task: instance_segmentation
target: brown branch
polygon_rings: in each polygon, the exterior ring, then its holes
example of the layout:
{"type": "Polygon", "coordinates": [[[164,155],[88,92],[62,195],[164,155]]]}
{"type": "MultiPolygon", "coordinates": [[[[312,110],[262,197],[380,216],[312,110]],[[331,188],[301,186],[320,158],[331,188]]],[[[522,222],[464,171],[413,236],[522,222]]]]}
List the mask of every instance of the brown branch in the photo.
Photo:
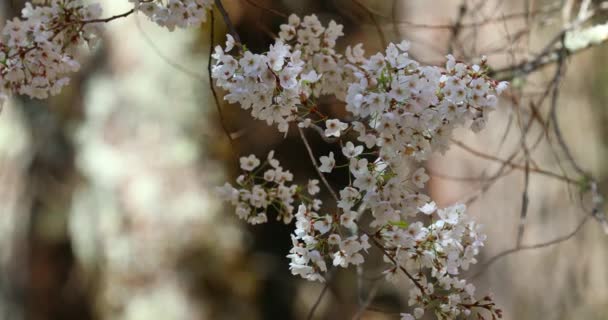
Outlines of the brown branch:
{"type": "Polygon", "coordinates": [[[328,290],[329,288],[329,282],[330,281],[326,282],[321,292],[317,298],[317,299],[310,310],[308,314],[306,319],[309,320],[311,320],[313,317],[316,310],[320,304],[324,296],[328,290]]]}
{"type": "MultiPolygon", "coordinates": [[[[555,80],[556,84],[553,90],[551,102],[550,115],[553,126],[553,131],[562,150],[563,150],[566,157],[574,169],[581,175],[587,177],[590,175],[584,171],[574,158],[569,148],[564,139],[560,129],[559,124],[557,117],[557,109],[559,94],[559,85],[563,72],[562,72],[565,61],[566,50],[564,45],[563,48],[559,51],[558,55],[556,75],[556,79],[555,80]]],[[[563,44],[565,35],[561,38],[562,44],[563,44]]]]}
{"type": "MultiPolygon", "coordinates": [[[[480,189],[477,194],[469,198],[465,203],[469,205],[474,201],[482,194],[491,188],[494,183],[501,177],[507,174],[511,171],[516,167],[508,165],[518,156],[520,150],[515,150],[507,159],[503,161],[499,161],[502,165],[490,179],[480,189]],[[509,168],[509,170],[506,169],[509,168]]],[[[533,122],[531,119],[526,125],[522,132],[522,136],[525,136],[532,126],[533,122]]],[[[475,151],[473,152],[478,156],[488,156],[471,148],[467,148],[469,152],[475,151]]],[[[536,148],[535,144],[532,148],[536,148]]],[[[513,102],[516,103],[516,101],[513,102]]]]}
{"type": "Polygon", "coordinates": [[[381,283],[379,278],[377,281],[375,281],[367,297],[360,306],[357,312],[353,317],[352,320],[357,320],[361,319],[361,318],[372,302],[375,297],[381,283]]]}
{"type": "Polygon", "coordinates": [[[517,236],[516,241],[516,247],[520,247],[523,238],[525,227],[525,223],[527,215],[529,200],[528,192],[529,188],[529,175],[530,171],[529,164],[530,163],[527,149],[525,146],[526,150],[526,161],[524,175],[524,190],[522,193],[522,201],[520,213],[520,219],[519,223],[517,236]]]}
{"type": "MultiPolygon", "coordinates": [[[[521,111],[521,107],[517,107],[517,119],[521,132],[521,146],[524,152],[525,161],[524,176],[524,189],[522,193],[522,200],[516,240],[516,249],[521,246],[526,225],[526,221],[529,203],[529,198],[530,168],[531,157],[529,148],[526,142],[526,136],[528,131],[522,123],[521,111]]],[[[532,108],[532,117],[529,121],[530,126],[534,120],[538,120],[536,117],[537,115],[536,110],[532,108]]],[[[526,10],[529,10],[529,4],[526,2],[526,10]]],[[[514,60],[514,54],[511,55],[512,59],[514,60]]],[[[507,29],[506,23],[504,28],[507,29]]],[[[527,18],[526,23],[529,22],[527,18]]],[[[541,125],[544,123],[540,121],[541,125]]],[[[533,104],[530,105],[533,107],[533,104]]]]}
{"type": "Polygon", "coordinates": [[[467,2],[463,0],[458,10],[458,16],[455,23],[452,26],[451,31],[451,35],[448,46],[448,50],[446,50],[450,53],[453,52],[454,46],[462,29],[462,22],[468,10],[466,3],[467,2]]]}
{"type": "Polygon", "coordinates": [[[374,235],[368,235],[369,239],[371,239],[373,244],[382,251],[383,254],[398,268],[405,274],[407,278],[411,280],[416,287],[420,290],[423,295],[428,296],[425,289],[419,281],[414,277],[402,266],[397,262],[393,256],[389,254],[387,250],[382,244],[378,242],[374,235]]]}
{"type": "Polygon", "coordinates": [[[595,43],[575,50],[568,50],[565,46],[563,41],[566,34],[580,25],[594,17],[594,15],[588,15],[568,24],[557,34],[553,38],[535,58],[530,61],[525,61],[516,65],[490,71],[488,75],[498,80],[509,80],[541,70],[545,67],[560,61],[564,57],[571,56],[585,51],[590,48],[599,46],[608,42],[608,38],[599,43],[595,43]]]}
{"type": "MultiPolygon", "coordinates": [[[[529,14],[525,12],[520,12],[516,13],[508,14],[498,18],[490,17],[479,22],[463,23],[461,24],[461,28],[475,28],[487,25],[501,23],[505,21],[519,19],[525,19],[529,14]]],[[[454,29],[454,24],[428,24],[408,21],[406,20],[394,20],[394,23],[406,25],[411,28],[428,29],[444,29],[447,31],[454,29]]],[[[560,11],[561,7],[557,7],[553,8],[535,11],[528,13],[532,16],[535,16],[553,13],[560,11]]],[[[383,18],[390,18],[380,13],[372,10],[368,8],[368,10],[374,14],[383,18]]]]}
{"type": "Polygon", "coordinates": [[[288,18],[288,15],[281,12],[277,10],[263,6],[259,4],[252,0],[243,0],[250,5],[262,10],[283,18],[288,18]]]}
{"type": "Polygon", "coordinates": [[[214,49],[214,31],[215,17],[214,10],[211,10],[210,21],[210,32],[209,36],[210,40],[208,61],[207,68],[209,80],[209,86],[213,96],[221,126],[223,130],[228,138],[231,145],[234,149],[234,142],[230,132],[226,125],[221,105],[213,82],[212,75],[212,56],[214,49]]]}
{"type": "Polygon", "coordinates": [[[317,132],[322,140],[327,143],[331,144],[335,143],[340,139],[332,137],[327,137],[325,134],[323,129],[319,126],[315,124],[311,123],[309,126],[309,128],[310,128],[317,132]]]}
{"type": "Polygon", "coordinates": [[[474,183],[486,182],[490,179],[486,175],[484,169],[479,176],[457,176],[443,173],[430,168],[426,168],[426,170],[431,176],[446,180],[465,182],[474,183]]]}
{"type": "Polygon", "coordinates": [[[386,48],[388,43],[387,43],[385,35],[379,23],[376,18],[376,16],[373,11],[372,11],[358,0],[352,0],[353,2],[367,13],[369,17],[376,29],[379,37],[379,40],[381,44],[381,48],[386,48]]]}
{"type": "Polygon", "coordinates": [[[481,266],[479,271],[470,278],[475,279],[485,272],[491,265],[500,259],[512,254],[522,251],[526,250],[530,250],[548,247],[568,240],[575,236],[582,228],[588,220],[589,215],[585,215],[585,216],[579,223],[573,231],[563,236],[556,238],[552,240],[536,244],[530,245],[526,245],[506,250],[498,254],[491,258],[482,265],[481,266]]]}
{"type": "Polygon", "coordinates": [[[241,41],[236,29],[223,5],[221,0],[215,0],[215,3],[216,7],[220,13],[227,28],[229,32],[232,36],[237,44],[237,45],[240,49],[241,43],[241,41]]]}
{"type": "MultiPolygon", "coordinates": [[[[504,160],[484,153],[476,150],[459,141],[452,139],[451,141],[458,146],[464,150],[472,154],[485,159],[497,162],[509,167],[520,170],[525,170],[525,166],[518,164],[512,162],[512,160],[504,160]]],[[[538,168],[529,168],[530,172],[539,174],[543,175],[564,181],[575,185],[578,181],[572,179],[549,171],[538,168]]]]}
{"type": "Polygon", "coordinates": [[[317,161],[310,145],[302,129],[303,128],[298,127],[298,131],[301,138],[305,146],[308,153],[310,159],[319,177],[322,181],[336,202],[336,204],[339,200],[337,194],[333,188],[329,183],[322,172],[320,170],[317,161]]]}
{"type": "Polygon", "coordinates": [[[135,12],[135,8],[130,10],[124,13],[116,15],[106,18],[99,19],[85,20],[79,22],[83,25],[94,23],[107,23],[117,19],[124,18],[129,16],[135,12]]]}

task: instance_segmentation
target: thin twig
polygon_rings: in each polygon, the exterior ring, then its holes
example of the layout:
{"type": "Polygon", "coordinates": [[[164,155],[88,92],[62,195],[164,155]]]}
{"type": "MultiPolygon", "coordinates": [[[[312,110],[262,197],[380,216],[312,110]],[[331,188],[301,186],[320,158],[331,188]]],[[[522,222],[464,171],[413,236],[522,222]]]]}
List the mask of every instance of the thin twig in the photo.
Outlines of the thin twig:
{"type": "MultiPolygon", "coordinates": [[[[136,26],[142,38],[155,54],[168,65],[181,72],[182,73],[187,75],[194,79],[198,80],[204,83],[208,80],[203,75],[195,73],[188,68],[177,63],[171,60],[168,56],[163,53],[160,49],[149,36],[145,32],[141,25],[139,18],[136,14],[134,18],[136,26]]],[[[209,79],[211,84],[211,79],[209,79]]]]}
{"type": "MultiPolygon", "coordinates": [[[[476,150],[459,141],[452,139],[452,142],[464,150],[472,154],[485,159],[497,162],[509,167],[520,170],[525,170],[525,166],[518,164],[512,162],[511,159],[504,160],[484,153],[476,150]]],[[[569,183],[576,184],[577,181],[567,177],[545,170],[538,168],[529,168],[530,172],[539,174],[543,175],[564,181],[569,183]]]]}
{"type": "Polygon", "coordinates": [[[448,46],[447,52],[452,53],[454,48],[453,47],[457,40],[461,30],[462,26],[462,22],[465,16],[466,16],[467,10],[466,0],[463,0],[460,6],[459,7],[458,16],[455,23],[453,25],[451,29],[451,35],[448,46]]]}
{"type": "Polygon", "coordinates": [[[529,157],[528,152],[526,147],[526,152],[527,156],[526,161],[524,175],[524,190],[522,193],[522,202],[520,214],[520,219],[519,223],[517,236],[516,241],[516,248],[520,248],[524,233],[529,201],[528,191],[529,187],[529,172],[530,174],[529,165],[529,157]]]}
{"type": "Polygon", "coordinates": [[[386,48],[387,46],[387,41],[381,26],[378,21],[377,22],[376,16],[373,11],[372,11],[358,0],[351,0],[367,13],[370,19],[374,25],[377,31],[381,45],[381,48],[386,48]]]}
{"type": "Polygon", "coordinates": [[[565,46],[563,41],[567,33],[579,26],[595,16],[591,14],[585,16],[570,23],[563,27],[561,31],[555,35],[538,55],[534,59],[500,69],[491,70],[488,75],[498,80],[509,80],[532,73],[554,63],[559,62],[562,56],[570,56],[582,52],[591,47],[596,47],[608,42],[608,38],[598,43],[594,43],[584,47],[573,50],[568,50],[565,46]]]}
{"type": "Polygon", "coordinates": [[[236,29],[223,5],[221,0],[215,0],[215,5],[218,10],[222,16],[224,22],[229,32],[232,36],[237,44],[237,45],[240,49],[241,44],[241,40],[236,29]]]}
{"type": "Polygon", "coordinates": [[[324,175],[320,170],[316,159],[313,151],[302,129],[303,128],[298,127],[298,131],[301,138],[305,146],[311,161],[319,177],[322,181],[336,202],[338,202],[339,198],[337,194],[333,188],[329,183],[324,175]]]}
{"type": "MultiPolygon", "coordinates": [[[[478,22],[466,23],[462,23],[461,28],[476,28],[488,25],[500,23],[508,20],[525,19],[528,14],[525,12],[519,12],[505,15],[499,18],[495,17],[488,17],[488,18],[478,22]]],[[[454,26],[453,24],[431,24],[421,23],[404,20],[395,20],[395,23],[405,25],[411,28],[426,29],[442,29],[446,31],[452,30],[454,26]]],[[[558,6],[542,10],[538,10],[530,13],[531,16],[536,16],[554,13],[560,10],[558,6]]],[[[369,11],[382,18],[389,18],[389,17],[368,8],[369,11]]]]}
{"type": "MultiPolygon", "coordinates": [[[[511,171],[517,168],[512,163],[519,153],[519,149],[514,152],[505,160],[499,159],[490,155],[486,155],[467,146],[461,143],[460,142],[460,147],[464,147],[464,149],[478,156],[488,159],[487,156],[492,160],[500,162],[502,164],[495,174],[491,176],[488,180],[480,189],[478,193],[469,198],[464,204],[470,205],[474,201],[482,194],[486,192],[499,178],[507,174],[511,171]]],[[[526,125],[524,130],[523,136],[525,136],[532,126],[533,122],[531,119],[526,125]]]]}
{"type": "MultiPolygon", "coordinates": [[[[516,113],[519,126],[521,130],[521,146],[524,152],[525,163],[524,176],[524,189],[522,193],[522,201],[516,240],[516,248],[520,248],[525,230],[529,203],[529,198],[530,168],[531,157],[529,149],[526,142],[526,138],[528,131],[524,126],[522,122],[521,109],[520,105],[518,103],[517,113],[516,113]]],[[[513,43],[508,28],[505,22],[504,26],[510,43],[513,43]]],[[[515,54],[514,54],[511,46],[509,51],[511,52],[511,61],[515,61],[515,54]]],[[[534,109],[532,109],[532,119],[529,123],[536,119],[534,109]]],[[[526,2],[525,7],[526,12],[529,12],[529,2],[526,2]]],[[[526,19],[526,23],[528,23],[530,19],[526,19]]]]}
{"type": "Polygon", "coordinates": [[[283,18],[287,18],[289,16],[277,10],[263,6],[259,4],[252,0],[243,0],[250,5],[262,10],[283,18]]]}
{"type": "MultiPolygon", "coordinates": [[[[563,151],[566,157],[572,166],[577,172],[583,176],[589,176],[581,167],[574,158],[569,148],[564,139],[560,129],[559,124],[557,117],[557,109],[559,94],[558,85],[556,85],[553,91],[551,103],[550,115],[553,126],[553,130],[559,144],[563,151]]],[[[557,80],[555,81],[559,84],[562,73],[566,50],[564,45],[562,49],[559,53],[556,75],[557,80]]],[[[562,38],[562,42],[565,40],[562,38]]]]}
{"type": "Polygon", "coordinates": [[[383,254],[398,268],[406,275],[421,292],[422,294],[426,296],[427,294],[425,289],[419,281],[419,280],[414,277],[402,266],[398,263],[392,255],[390,255],[386,248],[376,239],[374,235],[368,235],[369,239],[371,239],[373,244],[382,251],[383,254]]]}
{"type": "Polygon", "coordinates": [[[500,259],[512,254],[522,251],[526,250],[530,250],[548,247],[568,240],[575,236],[582,228],[588,220],[589,215],[585,215],[585,216],[579,223],[575,229],[571,232],[563,236],[556,238],[552,240],[536,244],[530,245],[525,245],[507,250],[500,253],[491,258],[482,265],[481,266],[479,271],[470,278],[475,279],[485,272],[491,265],[500,259]]]}
{"type": "Polygon", "coordinates": [[[327,137],[325,134],[323,129],[319,126],[315,124],[311,123],[310,125],[309,123],[309,128],[311,128],[318,133],[320,138],[325,142],[331,144],[335,143],[340,140],[339,139],[334,137],[327,137]]]}
{"type": "Polygon", "coordinates": [[[228,138],[231,145],[234,149],[234,142],[230,132],[226,125],[224,118],[223,112],[221,106],[213,81],[212,76],[212,56],[214,48],[214,27],[215,21],[214,14],[214,10],[212,10],[210,16],[210,33],[209,37],[210,39],[209,50],[209,54],[207,68],[209,80],[209,86],[213,96],[221,126],[223,130],[228,138]]]}
{"type": "MultiPolygon", "coordinates": [[[[565,62],[564,50],[562,46],[558,53],[557,66],[552,80],[550,85],[547,89],[546,94],[543,98],[543,100],[551,94],[550,108],[548,117],[551,118],[551,113],[556,109],[559,96],[559,88],[562,78],[564,72],[565,62]]],[[[552,123],[550,118],[547,122],[544,133],[549,145],[551,153],[559,167],[563,175],[567,176],[566,171],[563,166],[559,155],[554,147],[549,131],[549,127],[552,123]]],[[[568,193],[572,198],[572,192],[568,184],[568,193]]],[[[566,35],[562,35],[560,39],[562,44],[565,36],[566,35]]],[[[558,127],[558,132],[562,133],[560,132],[558,127]]]]}
{"type": "Polygon", "coordinates": [[[317,299],[309,311],[309,312],[306,319],[309,320],[311,320],[313,317],[316,310],[320,304],[324,296],[328,290],[329,288],[329,279],[325,284],[321,292],[317,298],[317,299]]]}
{"type": "Polygon", "coordinates": [[[399,25],[397,23],[397,16],[400,11],[399,10],[399,5],[400,1],[398,0],[392,0],[391,11],[391,21],[395,38],[396,39],[401,39],[401,33],[399,29],[399,25]]]}
{"type": "Polygon", "coordinates": [[[380,278],[373,283],[373,284],[372,288],[371,288],[367,297],[359,307],[357,313],[353,316],[352,320],[358,320],[362,317],[364,313],[368,308],[371,303],[375,297],[381,283],[380,278]]]}
{"type": "Polygon", "coordinates": [[[124,13],[116,15],[106,18],[99,19],[85,20],[79,22],[83,25],[94,23],[107,23],[117,19],[124,18],[129,16],[135,12],[135,8],[130,10],[124,13]]]}

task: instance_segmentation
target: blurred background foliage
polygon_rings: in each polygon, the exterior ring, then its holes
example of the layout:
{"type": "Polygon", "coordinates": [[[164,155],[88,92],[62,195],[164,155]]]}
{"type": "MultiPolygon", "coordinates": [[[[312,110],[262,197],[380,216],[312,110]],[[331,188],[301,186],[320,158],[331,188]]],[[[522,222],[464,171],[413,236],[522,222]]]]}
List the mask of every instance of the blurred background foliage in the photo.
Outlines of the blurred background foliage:
{"type": "MultiPolygon", "coordinates": [[[[217,201],[212,188],[236,177],[238,156],[254,153],[261,157],[273,148],[284,166],[301,181],[315,173],[294,130],[285,138],[236,106],[221,104],[224,122],[235,139],[228,142],[210,92],[206,68],[211,37],[209,21],[199,29],[169,33],[137,16],[109,23],[102,46],[81,54],[83,67],[60,96],[41,102],[17,97],[0,113],[0,320],[35,319],[306,319],[324,286],[292,277],[287,264],[291,226],[271,223],[255,227],[245,225],[217,201]]],[[[346,26],[339,46],[363,42],[368,54],[383,49],[382,41],[412,41],[411,55],[425,63],[440,65],[448,52],[470,63],[485,54],[496,69],[528,60],[562,28],[569,5],[574,10],[583,4],[576,1],[522,1],[298,0],[225,0],[226,7],[244,43],[253,51],[265,51],[284,18],[262,8],[272,8],[280,13],[317,14],[324,23],[332,19],[346,26]]],[[[548,247],[514,253],[482,270],[483,263],[473,268],[479,292],[493,292],[507,319],[608,319],[608,239],[597,224],[590,220],[568,240],[548,247]]],[[[428,191],[442,206],[474,196],[470,211],[484,225],[489,241],[479,260],[483,262],[516,244],[524,179],[522,171],[510,170],[487,188],[484,180],[501,165],[454,146],[446,155],[438,155],[426,164],[433,177],[428,191]]],[[[570,57],[559,94],[559,123],[576,159],[597,178],[601,190],[607,189],[608,84],[607,49],[600,45],[570,57]]],[[[332,278],[314,319],[350,319],[357,313],[360,302],[372,293],[371,307],[361,315],[363,319],[398,319],[399,312],[407,311],[408,282],[384,283],[372,279],[382,271],[381,265],[371,263],[358,270],[341,271],[332,278]]],[[[503,159],[521,147],[520,120],[532,118],[529,106],[541,94],[554,73],[550,66],[537,72],[514,78],[511,94],[504,99],[485,130],[477,136],[460,130],[455,139],[503,159]]],[[[530,200],[523,243],[541,243],[573,232],[583,217],[586,199],[578,199],[577,187],[540,175],[531,175],[528,195],[530,200]]],[[[559,172],[572,172],[547,143],[532,151],[536,166],[559,172]]],[[[24,0],[2,0],[0,24],[19,13],[24,0]]],[[[131,7],[127,0],[104,0],[106,16],[126,12],[131,7]]],[[[344,108],[336,101],[323,101],[326,114],[344,118],[344,108]]],[[[226,29],[216,13],[213,37],[215,44],[223,43],[226,29]]],[[[338,150],[311,134],[310,138],[318,155],[338,150]]],[[[600,12],[590,23],[605,24],[606,16],[600,12]]],[[[330,175],[331,183],[342,184],[346,177],[330,175]]],[[[532,127],[530,136],[543,135],[542,126],[532,127]]],[[[605,7],[603,1],[591,1],[598,8],[605,7]]],[[[548,107],[538,106],[545,117],[548,107]]]]}

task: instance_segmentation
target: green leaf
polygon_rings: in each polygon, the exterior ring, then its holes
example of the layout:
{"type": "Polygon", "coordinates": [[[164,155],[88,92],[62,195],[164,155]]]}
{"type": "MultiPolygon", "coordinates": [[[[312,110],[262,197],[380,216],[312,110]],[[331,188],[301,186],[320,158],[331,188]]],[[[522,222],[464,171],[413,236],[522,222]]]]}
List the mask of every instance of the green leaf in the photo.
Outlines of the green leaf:
{"type": "Polygon", "coordinates": [[[389,221],[389,225],[395,226],[403,229],[407,229],[409,225],[410,224],[405,221],[389,221]]]}
{"type": "Polygon", "coordinates": [[[589,177],[585,176],[582,176],[578,182],[579,187],[582,192],[585,192],[589,190],[590,188],[590,181],[589,177]]]}

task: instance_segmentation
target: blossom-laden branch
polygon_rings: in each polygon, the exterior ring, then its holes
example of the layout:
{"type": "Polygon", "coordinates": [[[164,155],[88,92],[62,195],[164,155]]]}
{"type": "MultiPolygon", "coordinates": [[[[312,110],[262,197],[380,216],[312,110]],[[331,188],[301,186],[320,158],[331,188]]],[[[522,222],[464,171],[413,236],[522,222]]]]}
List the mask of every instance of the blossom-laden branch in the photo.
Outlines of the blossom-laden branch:
{"type": "Polygon", "coordinates": [[[309,280],[326,281],[327,263],[344,268],[363,264],[371,242],[384,253],[388,279],[401,270],[416,286],[410,293],[410,302],[415,315],[403,314],[404,320],[430,312],[441,320],[476,314],[493,318],[501,317],[502,313],[487,296],[479,300],[474,297],[474,286],[457,276],[472,264],[485,238],[478,225],[467,217],[463,204],[438,210],[430,198],[421,192],[429,178],[423,168],[417,168],[416,162],[427,159],[433,151],[445,151],[449,145],[451,133],[456,127],[468,125],[475,131],[482,129],[500,94],[509,85],[487,78],[485,60],[479,65],[468,66],[448,55],[445,68],[423,66],[408,56],[409,43],[389,44],[385,52],[366,57],[361,44],[347,48],[344,54],[335,51],[336,40],[342,33],[342,26],[332,21],[326,27],[313,15],[301,18],[291,14],[287,24],[281,25],[278,38],[266,53],[254,53],[246,49],[234,51],[237,41],[230,33],[224,48],[217,46],[213,56],[215,63],[211,73],[217,85],[227,91],[226,100],[238,104],[255,118],[277,127],[278,131],[285,133],[296,123],[317,172],[336,202],[336,206],[324,206],[315,196],[319,191],[318,180],[311,180],[306,188],[299,186],[289,192],[275,190],[277,164],[271,155],[267,162],[275,162],[266,171],[254,155],[241,158],[241,169],[245,171],[237,180],[237,187],[227,184],[219,190],[221,197],[236,206],[239,217],[256,224],[261,211],[266,216],[271,207],[278,212],[278,218],[287,223],[294,217],[296,229],[292,236],[293,247],[288,256],[292,273],[309,280]],[[302,129],[312,127],[326,138],[339,139],[342,153],[321,156],[318,163],[307,142],[302,129]],[[347,112],[357,121],[345,122],[327,117],[318,102],[322,96],[332,96],[345,103],[347,112]],[[325,177],[336,170],[346,170],[350,182],[336,193],[325,177]],[[270,207],[279,194],[282,204],[270,207]],[[430,217],[431,224],[421,223],[430,217]]]}
{"type": "Polygon", "coordinates": [[[57,94],[69,81],[67,74],[78,70],[80,66],[74,58],[73,53],[78,46],[85,42],[91,44],[98,39],[101,27],[100,23],[82,23],[82,21],[91,21],[97,19],[101,14],[101,7],[97,5],[84,6],[78,1],[67,2],[61,1],[54,1],[48,6],[33,6],[28,2],[22,12],[22,19],[17,18],[7,21],[2,33],[5,38],[0,43],[0,105],[6,99],[9,94],[16,93],[36,98],[46,98],[50,94],[57,94]]]}
{"type": "Polygon", "coordinates": [[[80,1],[53,0],[42,6],[26,5],[21,17],[8,22],[3,31],[6,38],[0,45],[0,103],[10,94],[17,93],[39,98],[58,93],[69,81],[68,74],[79,68],[73,53],[82,44],[94,45],[104,24],[141,11],[154,22],[170,30],[201,25],[214,2],[230,31],[225,47],[214,48],[211,75],[217,85],[228,92],[225,99],[251,111],[252,116],[277,127],[280,132],[287,133],[291,124],[297,123],[299,131],[311,127],[342,146],[341,155],[330,154],[312,162],[329,191],[334,189],[323,176],[337,170],[346,170],[350,182],[332,194],[336,203],[328,210],[316,196],[320,191],[318,179],[311,179],[305,187],[292,184],[293,175],[282,167],[271,151],[263,163],[254,154],[240,159],[242,174],[236,181],[236,188],[228,183],[218,190],[222,198],[235,206],[237,215],[251,224],[266,223],[270,212],[274,212],[278,220],[288,223],[295,219],[296,228],[292,236],[293,247],[288,256],[292,273],[312,281],[326,281],[328,261],[336,268],[363,264],[371,241],[385,254],[388,279],[399,269],[416,285],[409,295],[415,315],[403,314],[402,318],[420,317],[426,312],[433,312],[439,320],[471,315],[481,309],[493,318],[501,316],[501,312],[487,296],[479,300],[474,297],[474,286],[457,276],[472,264],[485,238],[478,226],[466,216],[463,205],[438,210],[430,198],[421,192],[429,178],[416,163],[427,158],[433,151],[446,151],[453,129],[467,125],[475,131],[482,129],[501,92],[507,88],[507,83],[495,81],[488,77],[485,59],[478,65],[469,66],[448,55],[445,68],[423,66],[408,56],[409,43],[389,44],[384,52],[367,57],[360,43],[342,53],[335,50],[336,40],[343,35],[343,26],[332,21],[325,27],[314,14],[301,18],[291,14],[267,52],[260,54],[252,53],[242,44],[220,0],[181,0],[177,1],[133,0],[134,8],[128,12],[102,19],[99,5],[85,5],[80,1]],[[346,109],[355,121],[345,122],[327,117],[318,101],[324,96],[332,96],[345,103],[346,109]],[[363,225],[364,218],[372,221],[367,225],[363,225]]]}
{"type": "Polygon", "coordinates": [[[102,10],[99,4],[86,5],[80,0],[52,0],[43,5],[33,5],[27,2],[20,16],[8,21],[2,30],[2,38],[0,38],[0,108],[10,95],[18,94],[40,99],[57,94],[69,83],[69,74],[78,71],[81,66],[75,58],[77,50],[85,43],[91,48],[98,42],[103,28],[103,24],[129,16],[136,12],[142,12],[154,22],[170,30],[200,25],[206,21],[207,12],[212,6],[211,0],[184,0],[167,2],[158,0],[128,0],[133,3],[134,8],[124,13],[101,19],[102,10]]]}

